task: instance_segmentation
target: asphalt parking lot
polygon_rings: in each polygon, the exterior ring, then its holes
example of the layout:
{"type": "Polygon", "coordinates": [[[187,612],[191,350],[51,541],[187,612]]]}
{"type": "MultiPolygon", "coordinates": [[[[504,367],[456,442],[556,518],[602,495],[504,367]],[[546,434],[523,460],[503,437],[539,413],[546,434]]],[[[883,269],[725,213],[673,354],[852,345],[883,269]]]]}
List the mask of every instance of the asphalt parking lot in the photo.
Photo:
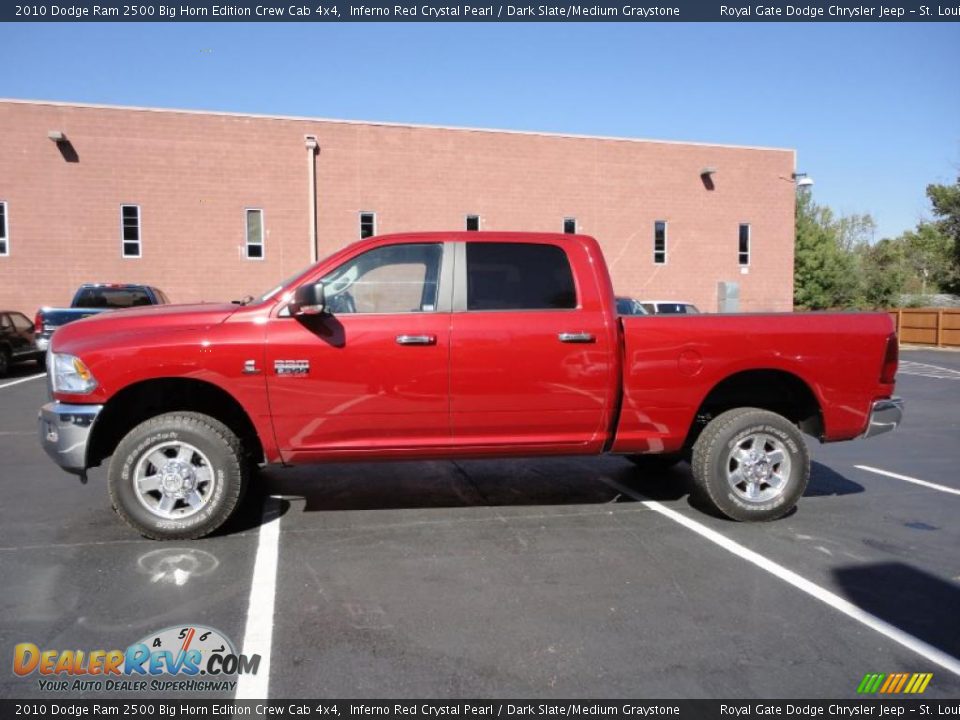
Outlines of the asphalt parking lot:
{"type": "Polygon", "coordinates": [[[904,350],[897,390],[907,401],[907,420],[898,432],[863,441],[814,448],[814,477],[797,512],[773,524],[741,525],[703,514],[688,502],[688,466],[650,476],[621,458],[365,464],[266,470],[263,496],[255,496],[226,533],[202,541],[169,544],[142,540],[114,516],[107,500],[104,469],[94,470],[86,487],[54,466],[36,443],[35,415],[47,392],[29,368],[0,381],[0,574],[0,647],[7,658],[0,679],[0,697],[58,697],[39,691],[36,677],[16,678],[9,668],[15,643],[32,642],[43,648],[122,648],[155,630],[186,623],[217,627],[242,647],[264,653],[270,666],[236,691],[273,697],[444,697],[851,698],[867,672],[934,672],[926,697],[956,698],[960,691],[960,353],[904,350]]]}

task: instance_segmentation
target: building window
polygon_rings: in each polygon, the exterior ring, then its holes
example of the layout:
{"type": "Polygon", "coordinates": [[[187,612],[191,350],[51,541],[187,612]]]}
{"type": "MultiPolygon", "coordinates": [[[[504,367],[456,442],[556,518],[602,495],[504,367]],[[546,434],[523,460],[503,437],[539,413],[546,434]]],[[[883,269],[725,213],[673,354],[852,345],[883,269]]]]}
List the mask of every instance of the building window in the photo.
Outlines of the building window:
{"type": "Polygon", "coordinates": [[[140,208],[136,205],[121,205],[121,214],[122,248],[122,256],[136,258],[141,256],[140,208]]]}
{"type": "Polygon", "coordinates": [[[577,230],[576,218],[568,217],[563,219],[563,232],[566,234],[576,234],[577,230]]]}
{"type": "Polygon", "coordinates": [[[466,215],[466,231],[479,231],[480,227],[480,217],[477,215],[466,215]]]}
{"type": "Polygon", "coordinates": [[[376,233],[376,214],[373,212],[360,212],[360,225],[359,230],[361,239],[363,239],[374,236],[376,233]]]}
{"type": "Polygon", "coordinates": [[[246,240],[245,244],[246,252],[247,259],[263,259],[264,255],[264,242],[263,213],[262,209],[246,209],[246,240]]]}
{"type": "Polygon", "coordinates": [[[667,258],[667,223],[664,221],[656,221],[654,231],[654,264],[666,264],[667,258]]]}
{"type": "Polygon", "coordinates": [[[9,245],[7,224],[7,203],[4,201],[0,201],[0,256],[5,256],[9,255],[9,245]]]}
{"type": "Polygon", "coordinates": [[[739,229],[739,237],[738,260],[740,266],[748,266],[750,263],[750,251],[751,229],[749,224],[740,224],[739,229]]]}

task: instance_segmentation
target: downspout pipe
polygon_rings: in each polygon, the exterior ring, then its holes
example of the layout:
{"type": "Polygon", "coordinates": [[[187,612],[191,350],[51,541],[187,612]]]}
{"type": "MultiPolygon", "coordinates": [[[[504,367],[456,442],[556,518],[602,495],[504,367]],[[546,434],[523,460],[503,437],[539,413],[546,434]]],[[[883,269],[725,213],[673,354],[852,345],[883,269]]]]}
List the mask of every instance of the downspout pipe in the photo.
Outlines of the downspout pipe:
{"type": "Polygon", "coordinates": [[[319,146],[315,135],[305,135],[304,140],[307,153],[308,191],[309,229],[310,259],[311,263],[316,263],[318,259],[317,218],[317,201],[316,168],[315,157],[318,152],[319,146]]]}

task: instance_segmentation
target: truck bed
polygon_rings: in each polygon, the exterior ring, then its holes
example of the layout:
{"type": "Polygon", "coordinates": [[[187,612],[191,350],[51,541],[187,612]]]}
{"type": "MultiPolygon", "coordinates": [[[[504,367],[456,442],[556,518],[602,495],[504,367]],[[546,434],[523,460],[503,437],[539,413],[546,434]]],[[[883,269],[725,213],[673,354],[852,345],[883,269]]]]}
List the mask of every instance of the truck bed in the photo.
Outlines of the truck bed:
{"type": "Polygon", "coordinates": [[[894,386],[879,381],[888,339],[895,329],[886,313],[772,313],[768,314],[643,316],[620,318],[623,335],[623,396],[613,453],[673,452],[682,448],[697,415],[705,410],[705,401],[719,388],[735,394],[739,388],[765,383],[803,383],[816,400],[819,417],[811,420],[810,431],[824,441],[849,440],[864,433],[872,399],[890,396],[894,386]]]}

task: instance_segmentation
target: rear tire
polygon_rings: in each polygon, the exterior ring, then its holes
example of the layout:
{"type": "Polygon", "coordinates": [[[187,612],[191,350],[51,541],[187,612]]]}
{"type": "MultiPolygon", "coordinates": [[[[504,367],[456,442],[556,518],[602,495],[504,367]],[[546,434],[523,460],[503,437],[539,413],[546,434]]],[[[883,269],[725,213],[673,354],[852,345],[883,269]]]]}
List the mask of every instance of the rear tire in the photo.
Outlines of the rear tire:
{"type": "Polygon", "coordinates": [[[10,355],[8,350],[0,348],[0,377],[4,377],[8,374],[10,365],[10,355]]]}
{"type": "Polygon", "coordinates": [[[109,492],[116,511],[125,522],[146,537],[159,540],[180,540],[200,538],[217,530],[232,516],[247,485],[249,473],[241,441],[227,426],[212,417],[192,412],[175,412],[157,416],[138,425],[125,436],[114,453],[108,472],[109,492]]]}
{"type": "Polygon", "coordinates": [[[691,466],[700,498],[718,512],[734,520],[750,522],[769,521],[782,517],[794,507],[806,489],[810,474],[810,457],[800,429],[784,417],[769,411],[753,408],[739,408],[722,413],[707,425],[694,445],[691,466]]]}

